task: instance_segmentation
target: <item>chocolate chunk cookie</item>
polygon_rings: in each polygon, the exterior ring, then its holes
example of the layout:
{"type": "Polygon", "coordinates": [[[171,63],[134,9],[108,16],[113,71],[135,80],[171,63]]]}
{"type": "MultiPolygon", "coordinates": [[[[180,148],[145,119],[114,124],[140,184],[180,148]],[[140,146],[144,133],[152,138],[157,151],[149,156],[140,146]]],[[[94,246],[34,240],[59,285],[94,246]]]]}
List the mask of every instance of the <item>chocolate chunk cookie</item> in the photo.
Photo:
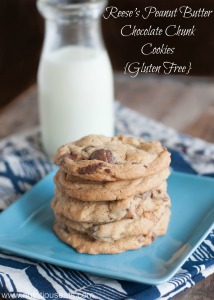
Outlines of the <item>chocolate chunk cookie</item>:
{"type": "Polygon", "coordinates": [[[75,142],[65,145],[58,149],[55,159],[55,163],[68,174],[88,180],[101,181],[108,181],[127,180],[151,176],[169,167],[170,162],[170,153],[158,142],[146,142],[142,139],[122,136],[114,137],[107,137],[99,135],[89,135],[75,142]]]}
{"type": "Polygon", "coordinates": [[[154,212],[161,207],[166,208],[164,207],[170,206],[170,200],[168,195],[166,191],[167,185],[165,181],[161,186],[157,187],[157,188],[136,196],[127,198],[123,200],[111,201],[107,201],[93,202],[83,201],[76,199],[72,198],[57,190],[55,192],[55,198],[52,203],[52,207],[56,215],[63,216],[67,218],[76,222],[83,222],[99,224],[102,223],[106,223],[116,221],[123,219],[135,219],[147,213],[154,212]]]}
{"type": "Polygon", "coordinates": [[[169,220],[170,215],[170,211],[168,209],[166,212],[157,224],[155,229],[155,232],[149,235],[143,236],[145,235],[134,236],[122,238],[113,242],[104,242],[95,240],[86,234],[77,231],[69,227],[65,224],[59,221],[55,221],[54,226],[54,230],[55,232],[61,240],[70,245],[80,253],[97,254],[114,254],[124,252],[124,251],[137,249],[143,246],[147,246],[153,242],[156,236],[165,235],[166,231],[169,220]]]}
{"type": "Polygon", "coordinates": [[[97,254],[115,254],[123,252],[129,250],[134,250],[139,248],[143,246],[147,246],[153,242],[153,236],[140,236],[136,237],[124,238],[113,243],[107,243],[95,240],[91,238],[85,234],[72,229],[68,229],[63,223],[55,222],[54,226],[54,230],[58,237],[64,242],[68,244],[73,247],[76,251],[80,253],[97,254]]]}
{"type": "Polygon", "coordinates": [[[82,222],[82,223],[69,220],[69,219],[59,215],[56,215],[56,220],[64,224],[69,228],[71,228],[79,232],[85,233],[89,236],[97,240],[104,242],[113,242],[122,238],[128,237],[132,236],[147,235],[154,233],[156,233],[156,227],[158,222],[161,218],[166,212],[167,208],[160,206],[156,211],[152,212],[148,212],[139,217],[135,219],[125,219],[118,221],[108,223],[104,224],[98,224],[82,222]]]}
{"type": "Polygon", "coordinates": [[[168,168],[156,174],[149,177],[136,179],[132,180],[124,180],[112,182],[99,182],[86,180],[71,176],[60,170],[57,173],[55,177],[55,182],[58,190],[71,197],[85,201],[110,201],[119,200],[138,195],[160,186],[168,177],[170,173],[168,168]]]}

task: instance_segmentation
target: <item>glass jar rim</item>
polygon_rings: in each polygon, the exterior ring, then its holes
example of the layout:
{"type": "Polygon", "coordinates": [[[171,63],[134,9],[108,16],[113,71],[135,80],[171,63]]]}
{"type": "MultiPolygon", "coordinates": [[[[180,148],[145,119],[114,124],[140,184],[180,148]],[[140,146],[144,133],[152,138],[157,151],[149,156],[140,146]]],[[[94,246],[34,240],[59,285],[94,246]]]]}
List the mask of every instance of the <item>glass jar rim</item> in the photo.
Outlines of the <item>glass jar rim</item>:
{"type": "Polygon", "coordinates": [[[66,9],[73,8],[71,7],[78,6],[84,4],[96,4],[100,3],[107,2],[106,0],[37,0],[37,3],[42,5],[46,5],[48,6],[61,8],[66,9]]]}
{"type": "Polygon", "coordinates": [[[89,9],[95,10],[94,16],[96,19],[99,15],[99,11],[102,11],[106,5],[107,1],[108,0],[37,0],[37,7],[39,11],[42,15],[48,19],[53,19],[56,14],[60,15],[64,18],[68,18],[73,15],[78,14],[78,16],[80,11],[85,11],[82,15],[83,17],[88,15],[90,14],[88,10],[89,9]]]}

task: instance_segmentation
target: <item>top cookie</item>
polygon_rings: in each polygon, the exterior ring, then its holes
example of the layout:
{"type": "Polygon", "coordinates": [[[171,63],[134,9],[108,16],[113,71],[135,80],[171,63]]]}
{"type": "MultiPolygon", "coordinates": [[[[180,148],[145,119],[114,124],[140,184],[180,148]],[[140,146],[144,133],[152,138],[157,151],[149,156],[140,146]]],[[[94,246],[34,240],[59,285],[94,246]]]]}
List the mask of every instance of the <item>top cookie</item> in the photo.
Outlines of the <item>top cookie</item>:
{"type": "Polygon", "coordinates": [[[111,181],[133,179],[153,175],[168,167],[170,163],[170,153],[158,142],[146,142],[142,139],[122,136],[114,137],[107,137],[100,135],[89,135],[75,142],[63,146],[59,148],[55,157],[55,163],[63,169],[66,173],[89,180],[102,181],[111,181]]]}

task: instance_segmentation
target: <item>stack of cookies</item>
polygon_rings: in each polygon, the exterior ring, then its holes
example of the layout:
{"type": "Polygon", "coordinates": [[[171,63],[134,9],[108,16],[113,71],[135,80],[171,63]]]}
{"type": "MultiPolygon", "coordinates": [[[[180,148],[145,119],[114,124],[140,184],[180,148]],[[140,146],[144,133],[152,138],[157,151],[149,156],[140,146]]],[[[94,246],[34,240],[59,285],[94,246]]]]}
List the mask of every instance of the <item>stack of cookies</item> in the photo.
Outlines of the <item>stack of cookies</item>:
{"type": "Polygon", "coordinates": [[[135,249],[151,244],[155,238],[166,233],[170,215],[170,201],[167,191],[167,185],[166,180],[169,175],[170,153],[157,142],[146,142],[142,139],[122,136],[114,137],[108,137],[96,135],[91,135],[69,144],[65,145],[58,149],[54,162],[60,167],[55,177],[56,188],[55,195],[52,205],[55,215],[54,230],[60,239],[74,248],[81,253],[100,254],[98,253],[112,254],[135,249]]]}

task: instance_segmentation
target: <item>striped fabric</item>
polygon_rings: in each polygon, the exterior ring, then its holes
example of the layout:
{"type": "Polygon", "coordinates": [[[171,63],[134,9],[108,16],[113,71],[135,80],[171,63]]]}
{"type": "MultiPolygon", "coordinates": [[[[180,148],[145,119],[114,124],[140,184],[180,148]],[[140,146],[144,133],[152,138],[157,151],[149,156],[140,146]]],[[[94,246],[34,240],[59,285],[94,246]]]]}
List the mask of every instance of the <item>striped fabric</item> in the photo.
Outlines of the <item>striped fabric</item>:
{"type": "MultiPolygon", "coordinates": [[[[142,284],[100,277],[28,259],[0,251],[0,293],[4,298],[15,299],[100,299],[108,300],[131,299],[170,299],[178,293],[194,285],[204,278],[214,273],[214,232],[211,233],[185,263],[176,275],[168,282],[158,286],[150,286],[142,284]]],[[[127,108],[116,104],[117,134],[125,134],[139,136],[147,140],[159,140],[172,151],[172,166],[174,170],[214,177],[214,145],[180,134],[173,130],[146,118],[127,108]]],[[[6,209],[13,202],[51,170],[53,166],[41,149],[39,129],[12,136],[0,143],[0,210],[6,209]]]]}

